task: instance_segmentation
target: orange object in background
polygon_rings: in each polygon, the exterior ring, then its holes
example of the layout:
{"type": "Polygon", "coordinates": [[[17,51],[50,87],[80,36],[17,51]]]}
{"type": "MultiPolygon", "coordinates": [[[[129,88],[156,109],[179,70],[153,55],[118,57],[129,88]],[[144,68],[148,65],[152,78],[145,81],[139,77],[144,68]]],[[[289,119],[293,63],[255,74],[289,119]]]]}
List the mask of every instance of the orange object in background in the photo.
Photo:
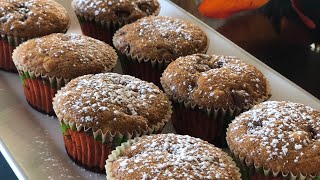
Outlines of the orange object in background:
{"type": "Polygon", "coordinates": [[[294,9],[301,19],[305,24],[305,25],[311,29],[315,29],[316,27],[316,26],[315,22],[305,15],[304,14],[301,10],[301,8],[299,2],[296,0],[291,0],[292,5],[293,9],[294,9]]]}
{"type": "Polygon", "coordinates": [[[239,12],[243,10],[247,10],[256,9],[262,6],[268,2],[270,0],[202,0],[204,1],[200,4],[199,9],[200,13],[205,16],[215,18],[225,18],[235,13],[239,12]]]}

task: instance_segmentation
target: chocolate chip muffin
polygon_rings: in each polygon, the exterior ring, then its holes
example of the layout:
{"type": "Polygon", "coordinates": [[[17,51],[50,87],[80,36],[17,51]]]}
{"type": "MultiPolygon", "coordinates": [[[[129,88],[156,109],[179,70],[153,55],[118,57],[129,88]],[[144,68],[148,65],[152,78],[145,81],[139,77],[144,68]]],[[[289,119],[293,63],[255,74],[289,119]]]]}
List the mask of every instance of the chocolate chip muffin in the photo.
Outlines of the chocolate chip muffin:
{"type": "Polygon", "coordinates": [[[21,43],[27,40],[35,37],[39,37],[47,35],[54,33],[62,33],[66,32],[69,27],[70,20],[67,13],[66,9],[64,7],[52,0],[14,0],[6,1],[2,0],[4,1],[0,1],[0,33],[1,37],[0,42],[0,49],[3,49],[0,52],[0,69],[8,71],[17,71],[12,61],[12,55],[13,49],[21,43]]]}
{"type": "Polygon", "coordinates": [[[229,179],[240,180],[241,175],[234,161],[225,152],[202,140],[188,136],[177,135],[173,134],[158,134],[160,135],[145,136],[141,138],[137,138],[124,143],[115,150],[109,157],[106,164],[107,176],[107,180],[118,179],[211,179],[229,179]]]}
{"type": "Polygon", "coordinates": [[[233,118],[241,112],[247,110],[257,103],[267,100],[270,96],[270,92],[267,81],[263,74],[255,67],[246,63],[235,57],[229,56],[196,54],[179,58],[170,64],[164,72],[161,78],[161,83],[165,92],[173,102],[174,106],[174,112],[172,120],[176,131],[182,134],[186,134],[201,138],[210,142],[218,146],[226,146],[225,133],[227,126],[233,118]]]}
{"type": "Polygon", "coordinates": [[[67,34],[57,33],[27,41],[16,48],[13,54],[13,60],[19,72],[20,78],[22,82],[26,99],[31,106],[37,110],[46,114],[53,115],[52,100],[56,92],[70,80],[81,75],[91,74],[95,74],[103,72],[110,72],[116,64],[117,60],[117,55],[114,49],[106,43],[89,37],[77,34],[67,34]]]}
{"type": "Polygon", "coordinates": [[[160,5],[157,0],[107,0],[109,1],[101,0],[73,0],[72,3],[76,14],[80,23],[83,34],[87,35],[100,40],[104,41],[112,46],[112,38],[115,32],[121,27],[125,25],[133,22],[141,18],[152,15],[158,15],[160,10],[160,5]]]}
{"type": "Polygon", "coordinates": [[[169,17],[152,16],[141,19],[134,23],[124,26],[118,31],[116,33],[113,39],[114,46],[118,52],[124,73],[129,74],[156,84],[156,85],[160,86],[160,78],[163,71],[169,63],[173,61],[179,57],[197,53],[206,53],[208,46],[208,40],[206,35],[199,27],[195,25],[180,19],[169,17]]]}
{"type": "Polygon", "coordinates": [[[289,102],[268,101],[255,106],[250,110],[238,116],[229,126],[227,134],[227,140],[231,151],[241,167],[244,179],[320,179],[319,155],[320,141],[320,111],[314,109],[308,106],[301,104],[289,102]]]}
{"type": "Polygon", "coordinates": [[[155,85],[130,76],[111,73],[103,73],[105,74],[88,75],[82,76],[72,80],[63,88],[59,91],[54,99],[53,106],[61,125],[66,148],[67,152],[72,160],[88,169],[99,172],[105,172],[104,168],[106,159],[112,150],[123,142],[135,137],[155,133],[160,133],[162,129],[171,117],[171,104],[166,95],[155,85]]]}

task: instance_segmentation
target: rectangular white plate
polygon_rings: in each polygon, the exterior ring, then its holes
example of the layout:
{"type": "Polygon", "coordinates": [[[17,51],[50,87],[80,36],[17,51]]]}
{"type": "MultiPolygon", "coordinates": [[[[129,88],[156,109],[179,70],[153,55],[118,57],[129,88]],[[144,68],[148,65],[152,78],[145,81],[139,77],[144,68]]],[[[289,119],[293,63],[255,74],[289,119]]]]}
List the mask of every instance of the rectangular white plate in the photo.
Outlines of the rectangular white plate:
{"type": "MultiPolygon", "coordinates": [[[[18,75],[4,72],[0,72],[0,149],[15,172],[20,179],[70,179],[74,178],[81,179],[105,179],[105,176],[87,171],[76,165],[70,160],[66,154],[62,137],[57,119],[42,114],[29,107],[25,100],[18,75]]],[[[207,34],[210,40],[210,46],[207,54],[217,53],[215,54],[233,55],[238,56],[248,63],[254,65],[264,73],[270,82],[272,90],[272,95],[271,100],[285,100],[303,103],[311,106],[320,110],[320,101],[261,62],[225,38],[218,33],[183,10],[167,0],[160,0],[162,8],[160,15],[171,16],[187,20],[200,26],[207,34]]],[[[81,33],[77,19],[70,6],[70,1],[62,0],[56,0],[65,6],[68,10],[72,19],[72,24],[68,33],[81,33]]],[[[172,125],[168,124],[164,132],[173,132],[172,125]]]]}

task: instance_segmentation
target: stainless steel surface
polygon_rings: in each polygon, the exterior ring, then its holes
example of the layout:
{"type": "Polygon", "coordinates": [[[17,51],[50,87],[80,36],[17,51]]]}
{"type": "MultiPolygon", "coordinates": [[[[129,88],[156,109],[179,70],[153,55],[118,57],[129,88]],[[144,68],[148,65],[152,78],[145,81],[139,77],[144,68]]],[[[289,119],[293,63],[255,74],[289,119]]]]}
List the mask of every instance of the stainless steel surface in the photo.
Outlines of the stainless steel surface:
{"type": "MultiPolygon", "coordinates": [[[[7,159],[12,159],[11,164],[20,175],[20,179],[105,179],[105,176],[87,171],[76,165],[69,159],[65,151],[62,137],[57,119],[42,114],[29,107],[25,100],[19,78],[16,74],[0,72],[0,135],[2,143],[0,143],[1,150],[7,159]]],[[[207,54],[215,53],[218,54],[235,55],[254,65],[264,73],[270,82],[272,89],[272,100],[288,100],[303,103],[311,106],[320,110],[320,101],[285,78],[219,34],[206,25],[179,8],[171,2],[167,0],[160,0],[162,8],[160,15],[172,16],[185,19],[199,25],[207,34],[210,40],[210,46],[207,54]]],[[[79,33],[80,29],[75,16],[71,10],[69,1],[59,0],[69,11],[72,18],[72,25],[68,33],[79,33]]],[[[163,132],[173,132],[172,125],[168,124],[163,132]]]]}

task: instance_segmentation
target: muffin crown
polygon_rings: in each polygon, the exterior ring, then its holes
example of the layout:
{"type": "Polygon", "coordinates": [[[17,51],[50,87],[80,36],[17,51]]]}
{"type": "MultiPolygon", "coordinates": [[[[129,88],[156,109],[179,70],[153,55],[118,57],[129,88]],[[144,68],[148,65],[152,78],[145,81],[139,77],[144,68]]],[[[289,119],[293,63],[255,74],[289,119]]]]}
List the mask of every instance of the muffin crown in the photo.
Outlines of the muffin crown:
{"type": "Polygon", "coordinates": [[[240,179],[240,175],[239,170],[236,165],[226,153],[212,145],[200,139],[186,136],[171,134],[158,134],[160,135],[145,136],[139,139],[121,153],[119,157],[112,162],[111,169],[111,173],[118,179],[152,179],[156,177],[160,179],[240,179]]]}
{"type": "Polygon", "coordinates": [[[108,22],[122,22],[129,23],[150,15],[158,15],[160,10],[160,3],[156,0],[100,0],[73,0],[72,3],[76,13],[81,16],[92,18],[97,21],[108,22]]]}
{"type": "Polygon", "coordinates": [[[31,71],[52,77],[62,77],[66,79],[70,79],[87,74],[92,74],[111,71],[116,64],[117,59],[117,55],[114,49],[106,43],[89,37],[78,34],[66,34],[56,33],[58,34],[53,34],[39,38],[32,39],[18,46],[14,51],[13,56],[13,60],[18,69],[26,71],[31,71]]]}
{"type": "Polygon", "coordinates": [[[320,137],[320,112],[310,107],[301,104],[288,102],[268,101],[255,106],[250,110],[238,116],[229,126],[227,134],[227,140],[231,151],[241,157],[245,158],[248,165],[253,165],[266,169],[270,169],[274,172],[281,172],[286,175],[290,172],[294,175],[302,174],[303,176],[320,175],[320,163],[319,159],[320,137]]]}
{"type": "Polygon", "coordinates": [[[141,57],[145,59],[170,62],[181,56],[198,53],[206,53],[208,46],[208,42],[206,34],[197,26],[195,25],[177,18],[156,16],[152,16],[143,18],[131,24],[126,25],[116,32],[113,39],[113,43],[116,49],[125,54],[129,54],[133,56],[141,57]]]}
{"type": "Polygon", "coordinates": [[[113,134],[117,132],[124,133],[139,129],[145,130],[149,127],[155,125],[165,119],[169,112],[171,112],[171,106],[169,101],[165,94],[155,85],[127,75],[121,75],[113,73],[104,73],[106,74],[87,75],[71,80],[62,90],[57,93],[54,99],[53,106],[58,118],[66,123],[74,122],[78,125],[82,125],[87,128],[93,128],[93,130],[98,130],[100,129],[105,133],[109,131],[113,134]]]}
{"type": "Polygon", "coordinates": [[[63,6],[52,0],[0,0],[0,34],[17,37],[24,38],[28,38],[38,37],[46,35],[53,33],[60,33],[67,31],[70,21],[66,10],[63,6]]]}
{"type": "Polygon", "coordinates": [[[230,56],[196,54],[179,58],[170,64],[164,72],[161,78],[161,83],[165,91],[171,98],[176,97],[186,102],[190,102],[199,106],[212,109],[225,108],[223,109],[238,107],[240,108],[255,104],[261,100],[269,96],[267,81],[262,73],[253,66],[245,63],[236,57],[230,56]]]}

